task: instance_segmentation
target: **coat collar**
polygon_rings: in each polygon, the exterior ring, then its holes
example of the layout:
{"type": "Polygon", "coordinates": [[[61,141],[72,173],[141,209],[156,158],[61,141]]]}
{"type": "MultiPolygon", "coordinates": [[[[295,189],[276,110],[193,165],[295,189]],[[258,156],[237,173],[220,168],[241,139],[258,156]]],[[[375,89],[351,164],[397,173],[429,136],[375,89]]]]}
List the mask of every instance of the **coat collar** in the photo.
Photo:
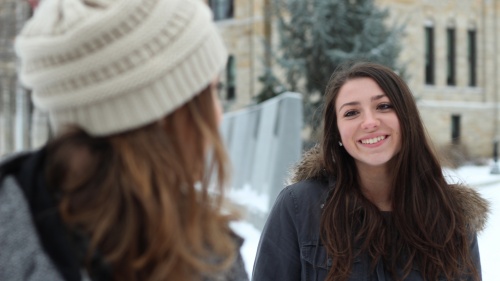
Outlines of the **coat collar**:
{"type": "MultiPolygon", "coordinates": [[[[448,185],[466,218],[468,225],[477,232],[484,230],[489,212],[489,203],[486,199],[482,198],[478,191],[471,187],[460,184],[448,185]]],[[[291,184],[309,179],[313,179],[325,182],[332,182],[331,178],[325,171],[320,147],[317,145],[304,153],[301,160],[291,171],[289,179],[289,184],[291,184]]]]}

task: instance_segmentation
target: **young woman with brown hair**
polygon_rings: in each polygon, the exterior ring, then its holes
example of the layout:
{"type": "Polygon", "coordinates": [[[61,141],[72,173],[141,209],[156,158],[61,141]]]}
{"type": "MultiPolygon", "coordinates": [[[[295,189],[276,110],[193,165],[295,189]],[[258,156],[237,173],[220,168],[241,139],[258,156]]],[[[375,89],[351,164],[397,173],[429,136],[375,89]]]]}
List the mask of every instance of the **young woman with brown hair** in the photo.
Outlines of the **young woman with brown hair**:
{"type": "Polygon", "coordinates": [[[390,69],[377,64],[367,63],[346,64],[333,74],[326,91],[322,140],[318,146],[307,152],[295,171],[292,185],[285,188],[278,197],[263,231],[254,267],[253,280],[379,280],[482,280],[476,233],[484,227],[488,204],[476,191],[462,185],[447,184],[442,169],[427,137],[414,98],[404,81],[390,69]]]}
{"type": "Polygon", "coordinates": [[[230,213],[222,208],[228,161],[218,130],[221,113],[215,87],[218,74],[225,66],[227,52],[212,20],[209,8],[200,0],[44,0],[16,40],[16,48],[21,60],[21,80],[32,90],[35,105],[49,114],[56,137],[40,150],[9,159],[0,168],[0,280],[247,280],[239,249],[242,240],[229,229],[230,213]]]}

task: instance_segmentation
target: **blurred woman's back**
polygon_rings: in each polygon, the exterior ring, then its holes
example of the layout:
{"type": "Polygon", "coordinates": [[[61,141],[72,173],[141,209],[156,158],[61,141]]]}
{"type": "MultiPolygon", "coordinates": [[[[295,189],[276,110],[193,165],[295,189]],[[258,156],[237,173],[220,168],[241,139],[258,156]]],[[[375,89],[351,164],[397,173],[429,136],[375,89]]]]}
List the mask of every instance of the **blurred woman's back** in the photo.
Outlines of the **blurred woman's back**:
{"type": "Polygon", "coordinates": [[[221,113],[214,87],[219,73],[224,68],[227,53],[211,19],[208,7],[200,0],[43,0],[32,20],[27,23],[16,42],[16,49],[21,60],[21,79],[26,86],[32,89],[34,105],[48,113],[57,137],[40,150],[7,160],[0,168],[0,202],[5,208],[0,209],[0,222],[9,222],[13,229],[23,229],[23,235],[34,237],[28,246],[9,238],[18,235],[7,228],[0,229],[1,262],[0,279],[19,280],[48,278],[50,272],[66,280],[180,280],[247,280],[239,250],[242,241],[228,228],[232,213],[222,214],[223,188],[227,175],[227,157],[218,132],[221,113]],[[31,219],[9,220],[18,205],[27,205],[31,219]],[[19,260],[8,260],[10,255],[20,256],[19,260]],[[8,267],[20,260],[23,264],[8,267]]]}

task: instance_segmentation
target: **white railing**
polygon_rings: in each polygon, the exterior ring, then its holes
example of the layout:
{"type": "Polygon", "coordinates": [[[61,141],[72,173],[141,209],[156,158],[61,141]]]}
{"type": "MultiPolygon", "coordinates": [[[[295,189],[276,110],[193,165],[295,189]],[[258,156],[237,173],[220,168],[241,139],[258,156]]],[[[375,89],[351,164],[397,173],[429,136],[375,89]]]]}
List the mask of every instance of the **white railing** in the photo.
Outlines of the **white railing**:
{"type": "Polygon", "coordinates": [[[237,111],[226,113],[222,122],[221,131],[230,156],[233,168],[231,187],[229,195],[237,204],[241,205],[247,209],[247,219],[255,226],[260,229],[263,225],[268,212],[279,192],[284,186],[290,167],[299,160],[302,148],[301,133],[303,121],[302,96],[297,93],[284,93],[278,96],[260,104],[237,111]]]}

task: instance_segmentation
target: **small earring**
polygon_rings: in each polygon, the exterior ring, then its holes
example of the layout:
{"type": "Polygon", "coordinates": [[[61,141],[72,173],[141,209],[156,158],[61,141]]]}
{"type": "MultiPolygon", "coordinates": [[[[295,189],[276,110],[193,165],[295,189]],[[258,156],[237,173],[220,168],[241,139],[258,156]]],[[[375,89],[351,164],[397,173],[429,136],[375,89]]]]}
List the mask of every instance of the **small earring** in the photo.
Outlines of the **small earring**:
{"type": "Polygon", "coordinates": [[[338,142],[339,146],[343,146],[343,145],[341,141],[338,142]]]}

